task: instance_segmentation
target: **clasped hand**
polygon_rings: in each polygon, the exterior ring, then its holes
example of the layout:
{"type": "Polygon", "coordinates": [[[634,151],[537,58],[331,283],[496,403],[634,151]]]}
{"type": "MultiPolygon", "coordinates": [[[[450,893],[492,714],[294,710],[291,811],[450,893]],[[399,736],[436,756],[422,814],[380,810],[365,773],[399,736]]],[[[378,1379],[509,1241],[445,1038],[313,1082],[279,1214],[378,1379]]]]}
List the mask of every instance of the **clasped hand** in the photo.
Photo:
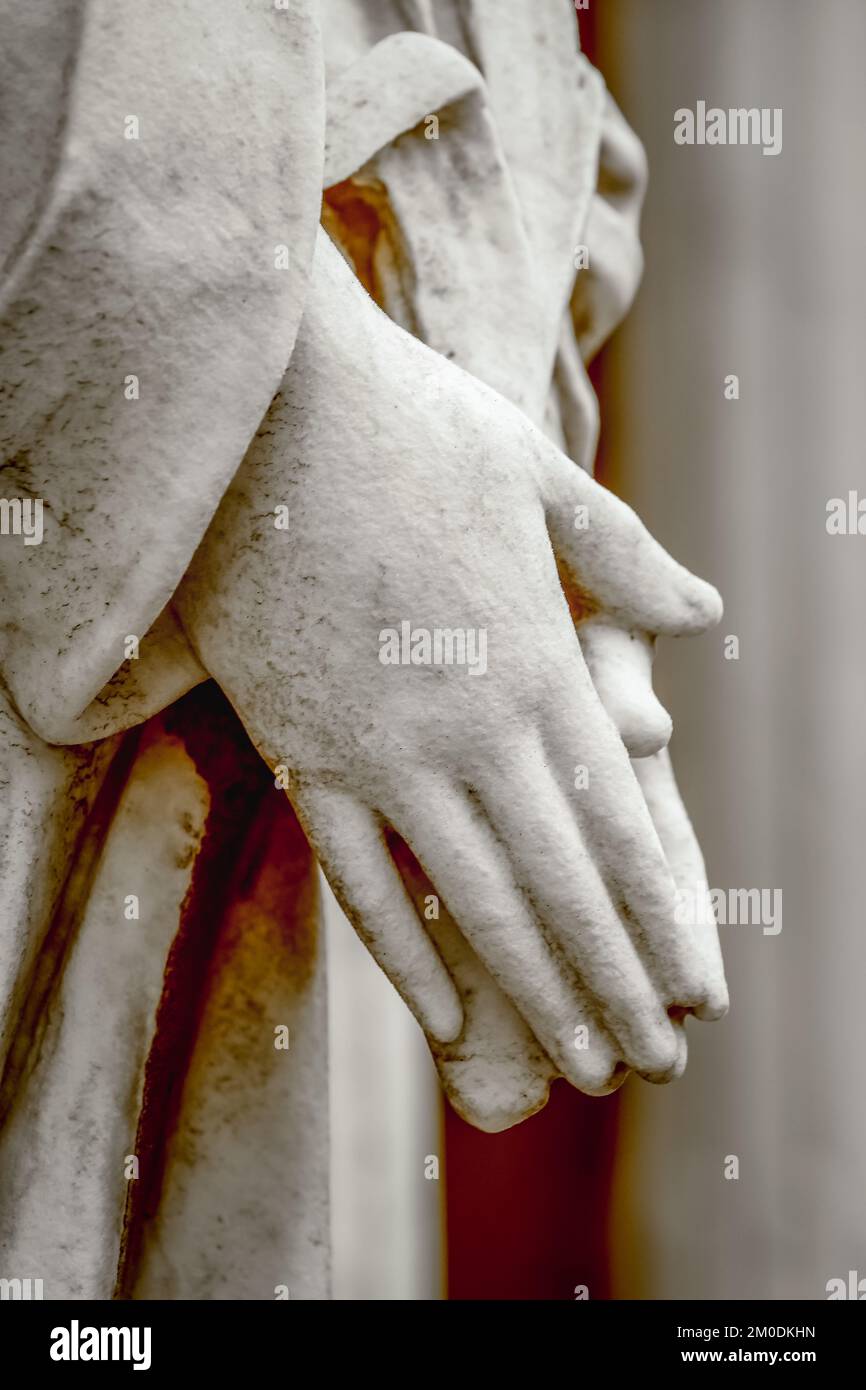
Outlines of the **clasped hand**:
{"type": "Polygon", "coordinates": [[[718,620],[722,608],[716,590],[681,567],[656,543],[630,509],[571,463],[509,402],[395,326],[368,298],[324,235],[317,248],[311,294],[290,369],[178,593],[175,606],[204,666],[228,694],[264,759],[289,768],[289,794],[346,915],[421,1023],[460,1107],[479,1124],[495,1129],[538,1106],[554,1072],[590,1093],[606,1093],[631,1069],[654,1081],[677,1076],[685,1063],[684,1014],[717,1017],[727,1006],[720,957],[675,919],[676,883],[625,745],[592,680],[574,625],[612,625],[621,634],[697,634],[718,620]],[[417,630],[486,635],[486,670],[471,679],[467,662],[383,662],[381,633],[417,630]],[[274,508],[289,507],[289,530],[274,528],[274,508]],[[423,912],[431,896],[442,904],[438,918],[423,912]]]}

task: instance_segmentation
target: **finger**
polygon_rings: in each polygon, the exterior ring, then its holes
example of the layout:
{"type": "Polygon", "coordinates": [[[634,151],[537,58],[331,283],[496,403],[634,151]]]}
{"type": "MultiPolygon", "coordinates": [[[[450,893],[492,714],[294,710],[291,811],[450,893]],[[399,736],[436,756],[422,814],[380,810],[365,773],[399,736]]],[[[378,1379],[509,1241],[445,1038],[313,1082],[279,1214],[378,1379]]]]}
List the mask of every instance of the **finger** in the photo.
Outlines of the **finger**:
{"type": "Polygon", "coordinates": [[[718,591],[680,565],[656,542],[631,508],[544,441],[543,451],[536,441],[536,454],[543,454],[541,476],[548,528],[565,587],[588,599],[591,607],[604,610],[622,627],[643,629],[654,634],[682,635],[704,631],[719,621],[723,609],[718,591]]]}
{"type": "MultiPolygon", "coordinates": [[[[716,986],[713,969],[708,968],[707,950],[698,933],[706,931],[690,911],[683,912],[675,880],[645,800],[634,817],[622,817],[623,793],[606,787],[600,790],[599,811],[602,816],[611,818],[611,831],[600,851],[606,877],[617,897],[620,910],[634,926],[634,934],[669,1007],[677,1006],[693,1012],[713,1012],[712,999],[716,986]]],[[[695,899],[697,906],[702,907],[705,899],[695,899]]]]}
{"type": "Polygon", "coordinates": [[[495,832],[507,848],[515,876],[536,911],[547,934],[560,944],[630,1067],[645,1075],[662,1078],[670,1075],[678,1060],[678,1044],[661,994],[649,974],[624,923],[620,919],[597,866],[588,850],[577,816],[547,764],[541,743],[527,740],[507,753],[504,764],[478,777],[478,796],[495,832]],[[521,799],[515,799],[514,788],[521,788],[521,799]]]}
{"type": "MultiPolygon", "coordinates": [[[[680,894],[696,903],[704,902],[709,891],[703,857],[697,838],[679,792],[668,752],[663,750],[652,757],[635,760],[633,767],[680,894]]],[[[693,1010],[698,1018],[709,1021],[721,1018],[728,1011],[729,1000],[717,925],[711,914],[694,913],[694,922],[690,923],[696,950],[701,954],[706,982],[706,1001],[693,1010]]]]}
{"type": "MultiPolygon", "coordinates": [[[[702,853],[676,786],[670,759],[665,750],[671,726],[670,718],[654,695],[651,682],[652,645],[644,634],[624,632],[600,617],[582,623],[577,634],[595,689],[617,728],[632,759],[633,770],[640,785],[678,891],[691,903],[704,903],[708,891],[702,853]]],[[[728,996],[716,925],[711,914],[677,914],[675,919],[685,938],[691,932],[691,947],[702,959],[701,1001],[690,1011],[706,1022],[722,1017],[728,1009],[728,996]]]]}
{"type": "Polygon", "coordinates": [[[340,905],[366,946],[403,998],[426,1033],[443,1044],[458,1036],[464,1024],[461,1004],[452,979],[419,920],[385,844],[381,825],[371,811],[347,792],[319,786],[294,797],[296,809],[340,905]]]}
{"type": "Polygon", "coordinates": [[[672,719],[657,698],[652,687],[653,643],[645,633],[619,628],[600,615],[578,626],[578,635],[582,652],[598,697],[615,725],[629,755],[633,758],[648,757],[666,746],[672,733],[672,719]]]}
{"type": "Polygon", "coordinates": [[[410,801],[404,790],[397,790],[387,814],[424,869],[458,927],[498,985],[511,1000],[560,1073],[580,1089],[592,1094],[605,1094],[618,1084],[626,1071],[601,1020],[594,1014],[568,962],[546,940],[515,879],[501,844],[465,790],[432,781],[421,794],[417,787],[410,801]]]}
{"type": "Polygon", "coordinates": [[[710,984],[692,934],[677,922],[677,888],[630,761],[610,720],[603,718],[589,726],[580,698],[581,685],[589,679],[582,663],[575,662],[569,690],[556,688],[561,672],[550,679],[551,712],[543,731],[547,759],[566,806],[580,821],[584,842],[645,967],[655,985],[665,1007],[699,1008],[707,1002],[710,984]],[[576,763],[586,774],[580,778],[570,776],[576,763]],[[577,749],[589,748],[592,756],[576,756],[577,749]]]}
{"type": "Polygon", "coordinates": [[[463,1005],[464,1027],[458,1038],[448,1044],[430,1043],[444,1091],[459,1114],[474,1126],[488,1132],[499,1132],[530,1116],[546,1103],[555,1067],[527,1025],[463,937],[414,855],[394,831],[386,837],[392,856],[416,908],[456,984],[463,1005]]]}
{"type": "MultiPolygon", "coordinates": [[[[661,1079],[665,1082],[679,1079],[685,1072],[688,1059],[688,1046],[685,1023],[685,1019],[688,1012],[674,1009],[670,1011],[670,1019],[677,1039],[677,1057],[676,1062],[669,1075],[661,1079]]],[[[657,1078],[648,1077],[647,1080],[656,1082],[657,1078]]]]}

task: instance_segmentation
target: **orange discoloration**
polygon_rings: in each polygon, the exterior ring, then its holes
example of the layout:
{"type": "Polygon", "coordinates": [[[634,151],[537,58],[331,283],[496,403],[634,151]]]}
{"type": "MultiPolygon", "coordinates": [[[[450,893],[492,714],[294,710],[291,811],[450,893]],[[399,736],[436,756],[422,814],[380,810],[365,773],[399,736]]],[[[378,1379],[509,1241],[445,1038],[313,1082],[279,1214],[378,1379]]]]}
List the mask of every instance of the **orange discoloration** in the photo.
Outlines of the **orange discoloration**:
{"type": "Polygon", "coordinates": [[[326,189],[323,200],[322,221],[325,228],[350,261],[358,279],[377,304],[384,309],[384,298],[376,268],[376,252],[382,237],[388,235],[392,220],[385,190],[370,183],[362,184],[350,179],[326,189]]]}
{"type": "Polygon", "coordinates": [[[157,1217],[171,1143],[173,1160],[186,1159],[197,1138],[195,1126],[182,1124],[183,1097],[192,1074],[207,1068],[210,1086],[256,1088],[280,1055],[262,1044],[263,1030],[270,1026],[268,1001],[302,991],[317,952],[317,896],[314,860],[287,797],[275,789],[272,776],[254,750],[236,716],[214,684],[198,687],[161,717],[164,730],[180,740],[210,789],[211,806],[177,934],[168,958],[154,1041],[147,1061],[143,1102],[135,1148],[142,1178],[130,1186],[116,1296],[131,1298],[147,1228],[157,1217]]]}

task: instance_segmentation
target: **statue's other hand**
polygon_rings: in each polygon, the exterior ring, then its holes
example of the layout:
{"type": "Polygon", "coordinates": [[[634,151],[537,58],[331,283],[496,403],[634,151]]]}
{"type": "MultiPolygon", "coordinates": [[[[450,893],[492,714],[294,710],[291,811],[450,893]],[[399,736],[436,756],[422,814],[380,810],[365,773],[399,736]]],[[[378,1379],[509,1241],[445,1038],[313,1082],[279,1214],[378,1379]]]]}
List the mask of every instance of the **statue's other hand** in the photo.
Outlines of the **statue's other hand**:
{"type": "Polygon", "coordinates": [[[579,625],[580,645],[598,695],[617,728],[632,759],[632,763],[681,898],[680,926],[692,950],[703,957],[703,977],[706,984],[706,1001],[694,1013],[702,1020],[716,1020],[725,1014],[729,1003],[717,927],[711,912],[696,912],[696,905],[707,901],[709,891],[702,852],[677,786],[667,746],[672,728],[670,717],[657,698],[652,685],[653,640],[645,634],[616,627],[602,614],[579,625]]]}

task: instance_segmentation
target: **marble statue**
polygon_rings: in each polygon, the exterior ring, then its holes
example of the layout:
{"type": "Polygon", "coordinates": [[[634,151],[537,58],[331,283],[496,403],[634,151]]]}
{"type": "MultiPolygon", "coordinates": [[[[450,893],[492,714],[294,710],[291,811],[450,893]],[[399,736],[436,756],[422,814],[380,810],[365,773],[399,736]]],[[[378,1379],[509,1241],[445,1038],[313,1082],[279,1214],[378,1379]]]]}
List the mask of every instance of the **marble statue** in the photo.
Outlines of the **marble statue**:
{"type": "Polygon", "coordinates": [[[720,618],[718,594],[667,556],[630,509],[591,478],[599,420],[586,365],[626,312],[642,272],[638,222],[646,175],[642,149],[579,49],[574,13],[558,0],[498,6],[491,0],[243,0],[217,11],[205,0],[60,0],[49,13],[1,0],[0,156],[7,195],[0,207],[3,533],[0,537],[3,814],[0,946],[0,1273],[44,1278],[46,1298],[324,1298],[328,1296],[327,1054],[316,860],[349,920],[424,1029],[450,1101],[476,1126],[501,1130],[539,1109],[555,1075],[592,1094],[609,1093],[632,1071],[653,1082],[675,1079],[686,1064],[685,1017],[720,1018],[728,1003],[715,926],[676,921],[676,889],[703,881],[703,864],[666,755],[672,722],[651,690],[655,638],[700,633],[720,618]],[[41,502],[42,543],[15,532],[15,500],[41,502]]]}

